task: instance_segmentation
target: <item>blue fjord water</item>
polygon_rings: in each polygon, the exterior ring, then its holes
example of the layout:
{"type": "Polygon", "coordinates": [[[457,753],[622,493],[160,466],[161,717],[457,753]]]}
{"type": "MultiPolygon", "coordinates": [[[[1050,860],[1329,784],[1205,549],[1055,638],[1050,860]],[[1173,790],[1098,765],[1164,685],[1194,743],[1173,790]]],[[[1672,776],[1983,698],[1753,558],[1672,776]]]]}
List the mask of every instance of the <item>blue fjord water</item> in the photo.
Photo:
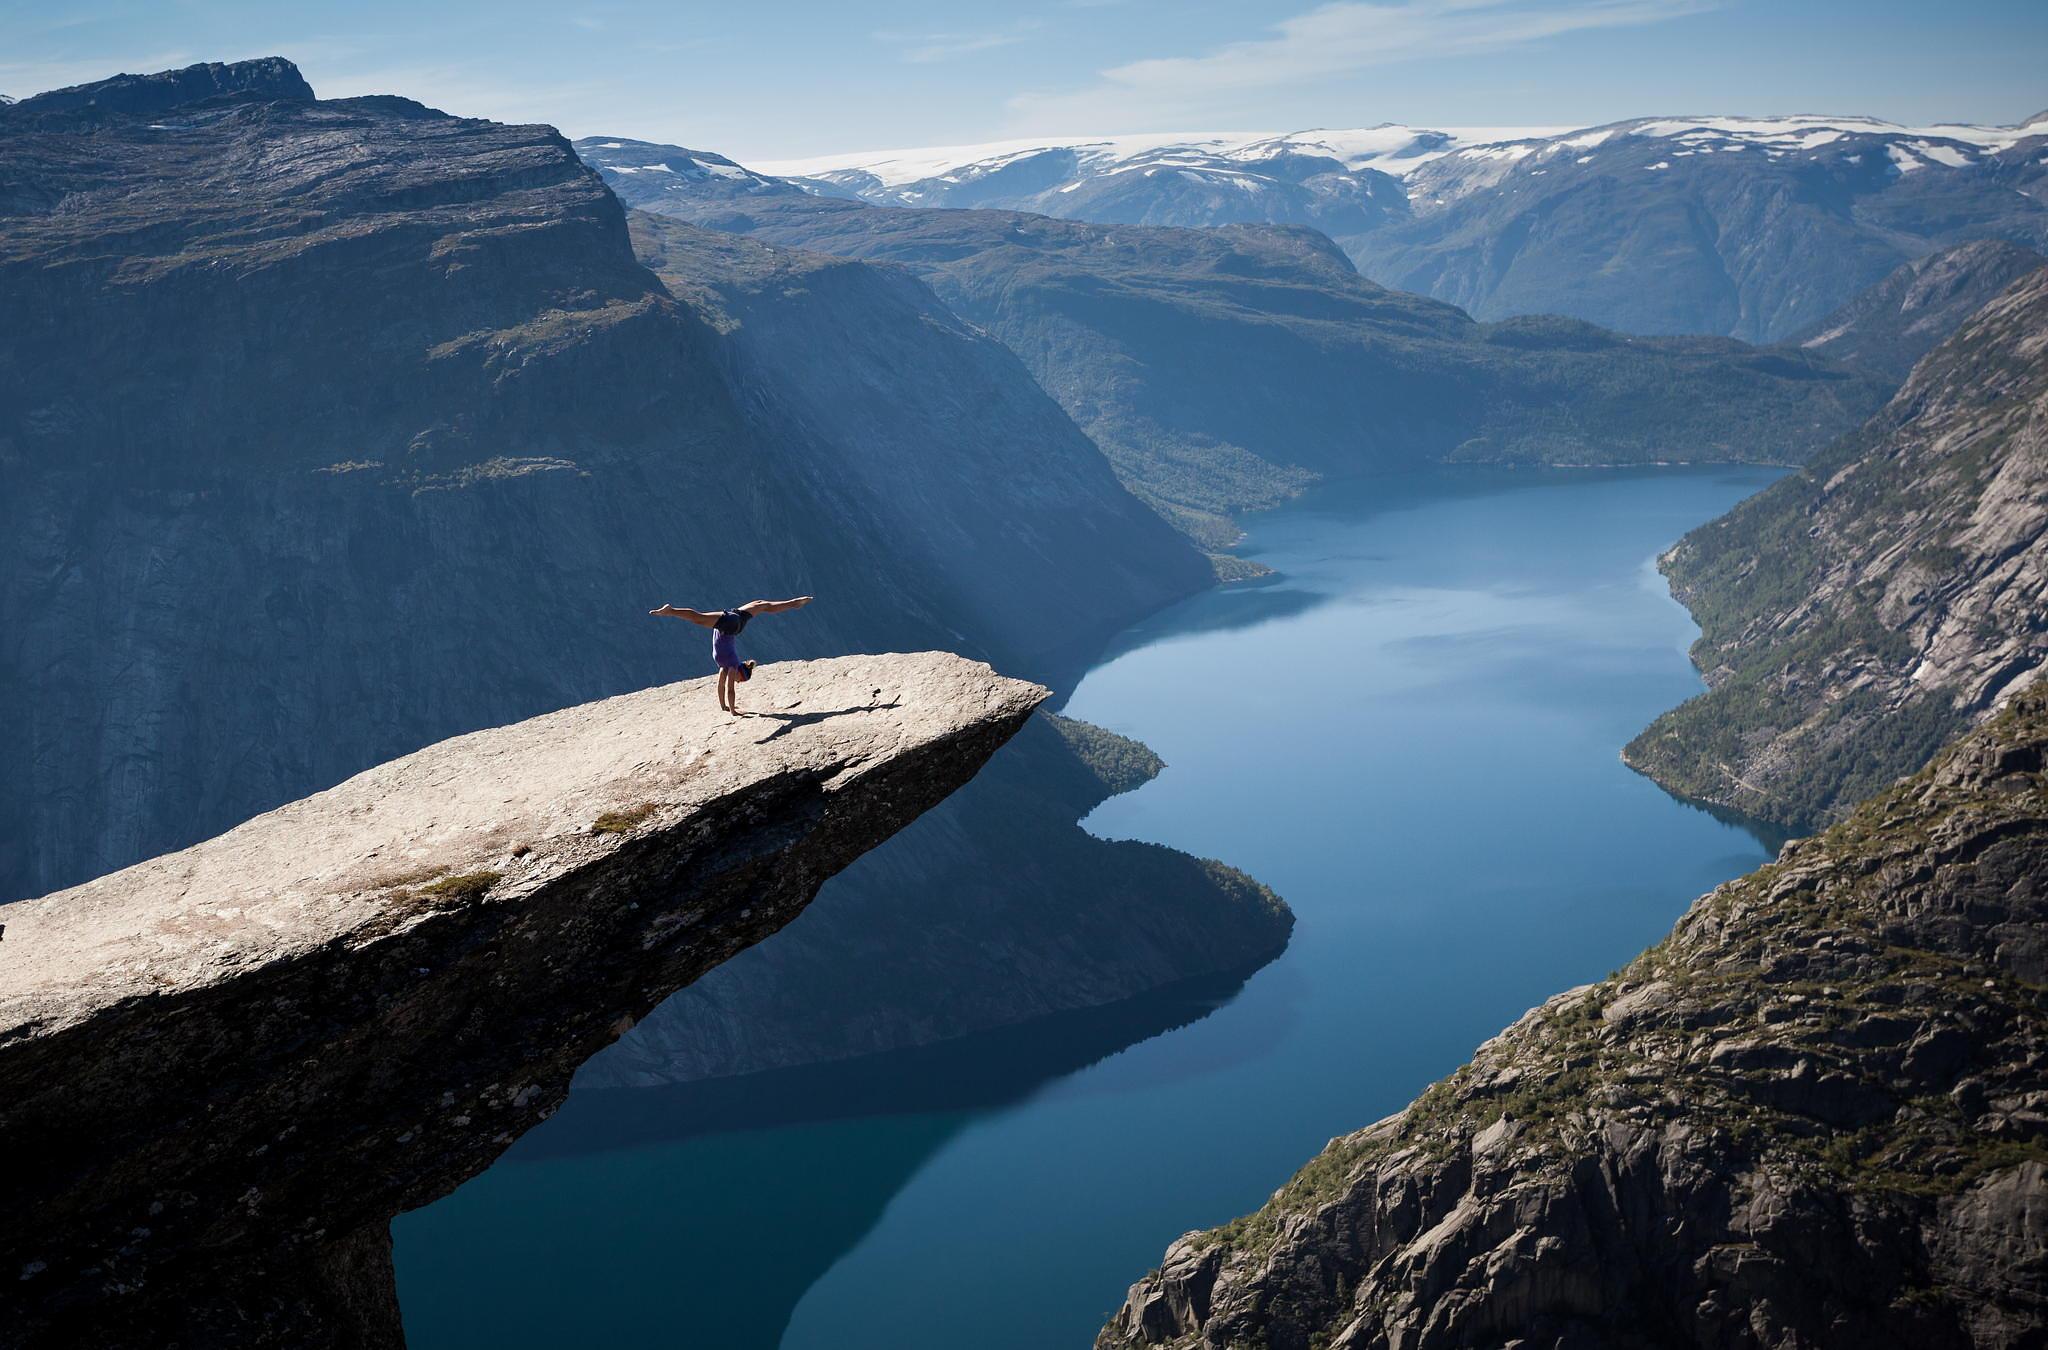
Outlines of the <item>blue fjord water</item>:
{"type": "Polygon", "coordinates": [[[1279,575],[1199,596],[1136,627],[1078,685],[1064,711],[1146,740],[1169,765],[1151,785],[1102,805],[1086,823],[1098,835],[1147,839],[1227,860],[1274,886],[1299,916],[1290,951],[1265,969],[917,1052],[675,1089],[580,1093],[493,1169],[395,1226],[401,1298],[413,1347],[603,1345],[805,1350],[1084,1347],[1132,1280],[1179,1234],[1250,1210],[1328,1139],[1396,1110],[1500,1027],[1552,992],[1601,976],[1659,937],[1694,896],[1766,859],[1766,843],[1749,830],[1673,799],[1617,762],[1617,749],[1654,715],[1700,688],[1683,654],[1695,630],[1651,566],[1659,549],[1769,481],[1769,471],[1731,469],[1529,475],[1497,472],[1329,486],[1253,521],[1248,551],[1279,575]]]}

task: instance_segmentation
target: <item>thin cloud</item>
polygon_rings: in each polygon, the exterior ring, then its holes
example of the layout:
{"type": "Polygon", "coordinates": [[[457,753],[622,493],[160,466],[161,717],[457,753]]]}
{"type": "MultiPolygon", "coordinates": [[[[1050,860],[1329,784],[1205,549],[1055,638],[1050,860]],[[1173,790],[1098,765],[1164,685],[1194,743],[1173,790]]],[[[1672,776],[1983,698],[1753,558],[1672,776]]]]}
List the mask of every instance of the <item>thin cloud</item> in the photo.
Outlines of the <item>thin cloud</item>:
{"type": "Polygon", "coordinates": [[[1223,96],[1293,88],[1379,65],[1502,50],[1580,31],[1658,23],[1711,8],[1714,0],[1583,0],[1558,7],[1521,0],[1405,0],[1401,3],[1330,3],[1278,23],[1267,37],[1232,43],[1201,56],[1145,59],[1099,71],[1094,84],[1077,90],[1023,93],[1009,100],[1013,115],[1040,126],[1061,122],[1092,124],[1109,115],[1126,123],[1135,119],[1199,115],[1223,96]]]}
{"type": "Polygon", "coordinates": [[[1025,21],[1004,29],[967,33],[919,34],[876,33],[876,39],[902,47],[899,57],[902,61],[919,64],[941,62],[1018,43],[1039,28],[1037,21],[1025,21]]]}

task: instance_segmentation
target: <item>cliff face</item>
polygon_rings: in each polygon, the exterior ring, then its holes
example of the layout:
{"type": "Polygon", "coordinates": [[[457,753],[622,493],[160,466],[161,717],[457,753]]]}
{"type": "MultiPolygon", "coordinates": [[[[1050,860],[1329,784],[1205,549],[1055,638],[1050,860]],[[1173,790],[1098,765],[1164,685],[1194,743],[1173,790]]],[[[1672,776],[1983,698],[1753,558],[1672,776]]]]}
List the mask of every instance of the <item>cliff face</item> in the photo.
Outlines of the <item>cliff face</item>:
{"type": "Polygon", "coordinates": [[[1473,1061],[1397,1116],[1334,1142],[1254,1215],[1175,1243],[1160,1270],[1138,1283],[1097,1344],[1266,1347],[1701,1346],[2025,1347],[2048,1333],[2048,885],[2048,699],[2029,694],[1914,778],[1866,804],[1828,834],[1789,845],[1777,861],[1700,899],[1665,941],[1607,980],[1553,998],[1479,1049],[1473,1061]]]}
{"type": "Polygon", "coordinates": [[[782,194],[735,197],[683,181],[647,201],[648,209],[780,245],[903,265],[919,274],[954,311],[1003,340],[1111,459],[1126,484],[1211,548],[1233,539],[1228,512],[1272,503],[1319,473],[1356,474],[1448,460],[1540,464],[1758,460],[1800,462],[1878,407],[1882,382],[1810,353],[1760,350],[1719,338],[1632,338],[1569,319],[1526,318],[1482,325],[1458,308],[1367,282],[1328,238],[1301,228],[1233,226],[1201,230],[1087,223],[1000,211],[924,210],[782,194]]]}
{"type": "MultiPolygon", "coordinates": [[[[1287,942],[1293,917],[1271,892],[1237,870],[1167,849],[1091,838],[1076,823],[1111,791],[1128,790],[1146,777],[1112,770],[1111,762],[1157,764],[1140,745],[1064,720],[1033,725],[972,784],[833,882],[832,901],[776,941],[731,962],[664,1006],[579,1076],[579,1086],[637,1086],[760,1071],[925,1044],[1074,1008],[1099,1006],[1196,975],[1243,972],[1275,957],[1287,942]]],[[[1040,393],[1011,353],[953,316],[905,271],[780,249],[633,212],[634,243],[672,292],[713,315],[742,368],[759,387],[793,391],[782,414],[832,443],[849,476],[872,478],[878,491],[916,479],[923,446],[903,440],[904,425],[940,424],[968,443],[996,424],[1032,455],[1082,453],[1080,432],[1040,393]],[[905,381],[936,333],[973,358],[938,381],[905,381]],[[991,367],[1010,376],[1000,384],[976,373],[991,367]]],[[[1014,573],[958,568],[964,613],[1018,606],[1025,590],[1014,573]]],[[[991,502],[1004,501],[1029,479],[1024,467],[1002,464],[993,451],[961,469],[960,491],[991,502]]],[[[1088,639],[1087,604],[1078,597],[1014,625],[1075,645],[1088,639]]],[[[960,559],[978,555],[981,542],[939,520],[902,545],[960,559]]]]}
{"type": "Polygon", "coordinates": [[[1006,347],[949,312],[927,287],[903,270],[777,248],[636,211],[629,217],[633,247],[667,289],[720,332],[722,357],[776,439],[809,446],[831,469],[820,489],[873,505],[870,523],[890,557],[915,564],[935,579],[933,606],[940,620],[998,634],[1037,671],[1074,669],[1130,617],[1114,598],[1192,592],[1210,579],[1197,556],[1118,486],[1101,453],[1006,347]]]}
{"type": "Polygon", "coordinates": [[[1688,535],[1661,561],[1675,591],[1703,628],[1693,654],[1711,690],[1660,718],[1626,748],[1627,761],[1677,791],[1801,829],[1830,819],[1857,798],[1923,763],[1936,747],[2039,677],[2048,648],[2048,272],[2038,269],[2009,286],[1923,361],[1883,412],[1822,460],[1688,535]]]}
{"type": "MultiPolygon", "coordinates": [[[[0,336],[0,735],[21,751],[0,792],[0,898],[36,893],[163,851],[440,737],[705,669],[701,635],[644,616],[660,600],[702,605],[810,591],[828,599],[750,633],[756,656],[945,645],[1031,673],[1071,664],[1073,647],[1207,582],[1203,560],[1118,486],[1100,455],[995,344],[901,304],[868,315],[905,394],[892,411],[867,400],[862,440],[836,433],[804,403],[806,387],[850,384],[818,359],[774,368],[742,351],[723,311],[674,296],[634,258],[621,207],[554,131],[443,116],[398,98],[314,102],[286,62],[144,78],[150,111],[123,113],[123,82],[27,100],[0,113],[0,294],[12,319],[0,336]]],[[[853,321],[821,297],[813,316],[836,332],[853,321]]],[[[785,332],[805,324],[802,295],[785,302],[785,332]]]]}
{"type": "Polygon", "coordinates": [[[388,1219],[449,1192],[560,1103],[575,1068],[677,988],[789,922],[833,873],[959,786],[1019,727],[1046,691],[937,653],[786,664],[756,717],[733,720],[716,708],[706,680],[644,691],[440,743],[253,820],[217,838],[66,891],[8,907],[0,947],[0,1151],[17,1162],[0,1222],[0,1343],[32,1345],[356,1345],[400,1342],[389,1267],[388,1219]]]}
{"type": "MultiPolygon", "coordinates": [[[[1210,580],[1201,556],[1119,486],[1103,458],[1006,349],[957,320],[907,274],[671,227],[654,276],[635,259],[620,206],[552,131],[450,117],[392,98],[315,102],[287,62],[258,62],[112,81],[0,112],[0,290],[17,322],[0,334],[0,737],[19,751],[0,783],[0,899],[46,891],[192,841],[436,739],[708,669],[702,630],[644,615],[660,600],[702,605],[813,591],[820,603],[750,628],[747,653],[769,662],[749,695],[770,696],[782,656],[941,645],[1033,674],[1069,673],[1101,636],[1210,580]]],[[[834,881],[834,942],[857,933],[878,978],[855,979],[796,928],[765,958],[715,980],[716,1008],[745,1026],[664,1014],[633,1074],[668,1080],[919,1043],[1264,959],[1285,941],[1288,918],[1248,879],[1183,858],[1145,858],[1085,835],[1062,782],[1085,771],[1056,738],[1034,734],[959,803],[834,881]],[[809,1020],[783,1006],[782,963],[837,989],[809,1020]],[[1032,823],[1034,878],[1017,871],[997,803],[1032,823]],[[961,877],[976,880],[969,909],[934,908],[961,877]]]]}
{"type": "Polygon", "coordinates": [[[1904,383],[1917,362],[2017,279],[2048,264],[2048,259],[2031,249],[1996,239],[1959,245],[1910,261],[1831,315],[1786,341],[1904,383]]]}

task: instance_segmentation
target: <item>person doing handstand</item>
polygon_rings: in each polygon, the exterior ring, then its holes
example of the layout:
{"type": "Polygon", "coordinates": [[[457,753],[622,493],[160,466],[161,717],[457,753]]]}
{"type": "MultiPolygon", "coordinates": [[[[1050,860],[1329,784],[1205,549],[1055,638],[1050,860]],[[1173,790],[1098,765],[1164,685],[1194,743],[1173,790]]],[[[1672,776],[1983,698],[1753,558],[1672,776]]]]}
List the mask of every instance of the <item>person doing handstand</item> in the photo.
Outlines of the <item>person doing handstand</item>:
{"type": "Polygon", "coordinates": [[[737,707],[737,685],[751,678],[757,663],[751,660],[740,660],[735,640],[752,618],[801,608],[812,600],[811,595],[777,601],[755,600],[734,608],[715,612],[707,612],[665,604],[649,612],[652,616],[677,617],[714,630],[712,657],[718,673],[717,684],[720,707],[735,716],[743,715],[737,707]]]}

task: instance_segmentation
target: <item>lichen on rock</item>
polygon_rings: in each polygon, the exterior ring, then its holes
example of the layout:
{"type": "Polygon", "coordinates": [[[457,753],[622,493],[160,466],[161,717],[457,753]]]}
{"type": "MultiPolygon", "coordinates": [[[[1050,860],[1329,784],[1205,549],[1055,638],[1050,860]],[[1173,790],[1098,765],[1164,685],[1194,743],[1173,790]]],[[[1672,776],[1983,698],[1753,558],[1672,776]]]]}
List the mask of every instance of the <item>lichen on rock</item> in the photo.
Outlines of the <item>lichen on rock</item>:
{"type": "Polygon", "coordinates": [[[389,1218],[447,1194],[560,1104],[575,1069],[674,991],[801,913],[827,878],[961,785],[1020,727],[1047,691],[945,653],[775,664],[748,687],[752,716],[728,717],[705,680],[643,691],[444,741],[257,818],[214,839],[49,896],[10,905],[0,957],[0,1155],[10,1159],[10,1196],[0,1215],[0,1302],[0,1344],[394,1345],[400,1337],[389,1263],[389,1218]]]}
{"type": "Polygon", "coordinates": [[[1826,835],[1789,844],[1776,861],[1701,898],[1666,939],[1609,979],[1555,996],[1478,1049],[1472,1061],[1394,1117],[1334,1141],[1253,1215],[1174,1243],[1160,1271],[1137,1283],[1097,1344],[1309,1350],[1545,1345],[2021,1347],[2048,1334],[2048,771],[2048,696],[2029,694],[1917,775],[1864,805],[1826,835]]]}

